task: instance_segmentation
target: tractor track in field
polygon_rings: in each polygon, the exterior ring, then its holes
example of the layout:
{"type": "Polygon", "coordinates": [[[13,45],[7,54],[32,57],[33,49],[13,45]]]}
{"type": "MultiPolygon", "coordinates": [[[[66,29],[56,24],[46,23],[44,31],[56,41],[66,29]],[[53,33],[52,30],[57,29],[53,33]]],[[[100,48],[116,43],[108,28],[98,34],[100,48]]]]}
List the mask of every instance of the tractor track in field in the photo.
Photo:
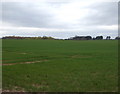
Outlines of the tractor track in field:
{"type": "Polygon", "coordinates": [[[38,61],[30,61],[26,62],[14,63],[9,63],[1,64],[4,66],[8,65],[12,65],[23,64],[27,64],[36,63],[45,62],[49,60],[40,60],[38,61]]]}

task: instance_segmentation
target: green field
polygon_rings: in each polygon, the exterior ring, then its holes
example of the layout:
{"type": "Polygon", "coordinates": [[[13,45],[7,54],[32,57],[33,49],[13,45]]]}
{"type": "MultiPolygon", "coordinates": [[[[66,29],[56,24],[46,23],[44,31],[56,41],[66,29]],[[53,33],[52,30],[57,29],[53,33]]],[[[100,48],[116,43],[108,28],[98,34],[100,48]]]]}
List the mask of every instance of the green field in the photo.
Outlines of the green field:
{"type": "Polygon", "coordinates": [[[3,83],[3,91],[21,91],[42,92],[95,92],[114,92],[118,90],[118,41],[116,40],[85,40],[81,41],[65,40],[30,40],[32,39],[26,40],[12,40],[5,39],[7,40],[2,40],[3,45],[2,52],[2,61],[3,65],[2,67],[3,75],[2,73],[3,83]]]}

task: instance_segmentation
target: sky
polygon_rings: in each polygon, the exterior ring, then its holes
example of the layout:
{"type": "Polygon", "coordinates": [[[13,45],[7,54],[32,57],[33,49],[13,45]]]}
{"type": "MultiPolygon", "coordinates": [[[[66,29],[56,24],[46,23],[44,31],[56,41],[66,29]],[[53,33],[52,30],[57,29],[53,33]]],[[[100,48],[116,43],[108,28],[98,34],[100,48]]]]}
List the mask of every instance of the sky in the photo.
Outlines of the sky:
{"type": "Polygon", "coordinates": [[[105,39],[107,37],[105,36],[110,36],[114,38],[119,35],[118,34],[118,0],[105,0],[107,1],[101,0],[35,0],[18,0],[2,0],[0,3],[1,4],[0,11],[0,37],[13,35],[16,36],[32,36],[30,37],[37,36],[51,36],[51,37],[63,39],[75,36],[90,36],[94,37],[103,35],[105,39]]]}

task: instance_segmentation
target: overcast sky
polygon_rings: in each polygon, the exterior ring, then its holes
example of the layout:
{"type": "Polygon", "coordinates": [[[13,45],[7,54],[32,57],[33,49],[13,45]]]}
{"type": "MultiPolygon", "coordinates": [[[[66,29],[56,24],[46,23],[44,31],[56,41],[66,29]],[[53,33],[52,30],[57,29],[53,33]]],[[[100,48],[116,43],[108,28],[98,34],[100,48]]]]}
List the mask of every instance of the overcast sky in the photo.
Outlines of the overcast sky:
{"type": "Polygon", "coordinates": [[[12,0],[2,0],[4,1],[0,2],[2,5],[2,7],[0,7],[0,11],[1,17],[0,21],[2,24],[2,26],[0,26],[0,36],[16,35],[17,36],[51,36],[57,38],[67,38],[72,37],[76,35],[80,36],[84,36],[89,35],[93,37],[101,35],[105,38],[106,36],[110,36],[113,38],[117,36],[118,36],[118,0],[112,0],[108,2],[104,2],[101,0],[51,0],[36,0],[36,2],[31,0],[30,1],[26,0],[22,0],[18,2],[14,0],[11,1],[13,2],[9,2],[12,0]]]}

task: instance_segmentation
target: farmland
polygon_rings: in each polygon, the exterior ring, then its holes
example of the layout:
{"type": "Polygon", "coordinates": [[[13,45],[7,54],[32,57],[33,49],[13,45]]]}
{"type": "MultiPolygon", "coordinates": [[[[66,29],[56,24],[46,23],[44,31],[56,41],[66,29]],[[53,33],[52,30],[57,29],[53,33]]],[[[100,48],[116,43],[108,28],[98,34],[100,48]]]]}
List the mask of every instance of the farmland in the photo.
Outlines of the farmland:
{"type": "Polygon", "coordinates": [[[3,91],[19,91],[44,92],[81,92],[113,92],[117,91],[118,87],[118,81],[117,83],[118,77],[118,44],[117,40],[85,40],[81,41],[69,40],[39,40],[25,39],[21,40],[13,39],[4,39],[6,40],[2,40],[2,62],[3,64],[2,69],[3,75],[2,73],[3,83],[3,91]]]}

